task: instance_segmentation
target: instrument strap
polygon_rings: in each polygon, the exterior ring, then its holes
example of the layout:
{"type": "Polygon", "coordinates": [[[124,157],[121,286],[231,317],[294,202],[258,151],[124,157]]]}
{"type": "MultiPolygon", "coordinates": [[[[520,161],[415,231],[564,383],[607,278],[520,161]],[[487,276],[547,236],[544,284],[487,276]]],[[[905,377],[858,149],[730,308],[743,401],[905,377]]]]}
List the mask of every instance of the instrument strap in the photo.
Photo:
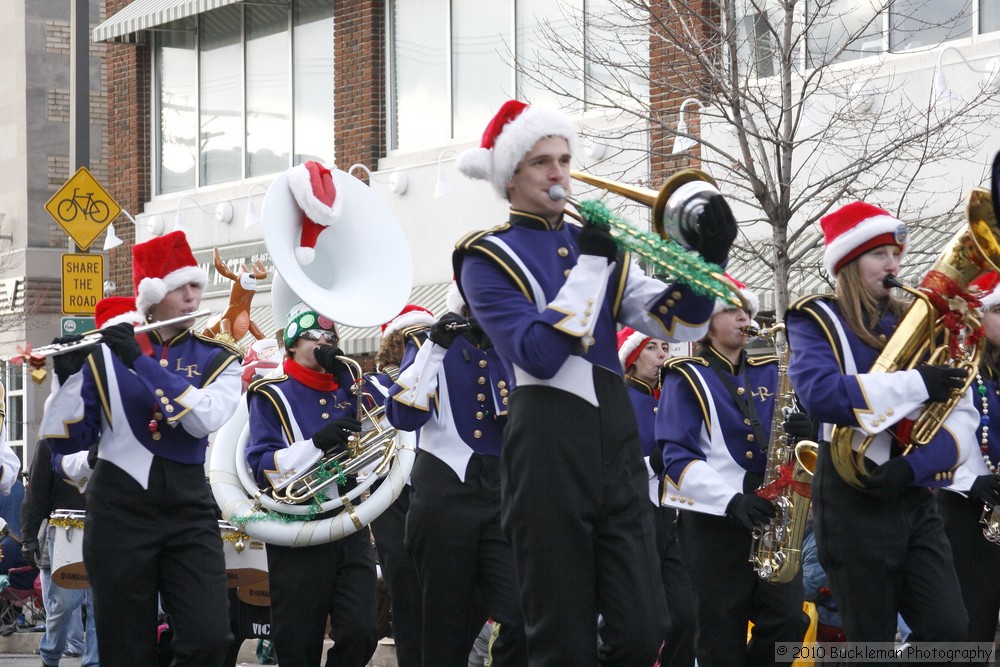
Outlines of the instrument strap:
{"type": "Polygon", "coordinates": [[[742,360],[742,367],[739,375],[744,391],[743,395],[740,395],[729,374],[718,359],[708,355],[709,366],[714,371],[728,391],[730,395],[743,414],[750,423],[751,428],[761,450],[766,451],[770,443],[764,436],[763,431],[752,396],[747,386],[746,367],[745,359],[742,360]]]}

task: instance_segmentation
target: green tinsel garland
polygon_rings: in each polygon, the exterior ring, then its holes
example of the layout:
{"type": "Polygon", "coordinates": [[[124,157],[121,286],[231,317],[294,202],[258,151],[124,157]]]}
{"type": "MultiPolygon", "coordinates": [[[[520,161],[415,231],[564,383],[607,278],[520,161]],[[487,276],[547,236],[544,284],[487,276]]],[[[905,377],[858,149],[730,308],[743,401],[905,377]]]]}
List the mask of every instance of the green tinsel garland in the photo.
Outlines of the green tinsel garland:
{"type": "MultiPolygon", "coordinates": [[[[230,523],[241,529],[249,522],[269,520],[275,520],[283,523],[306,522],[312,521],[317,516],[322,513],[322,504],[329,500],[329,496],[321,490],[312,499],[309,505],[310,511],[305,514],[298,515],[278,513],[264,508],[256,509],[244,515],[230,518],[230,523]]],[[[316,478],[321,482],[334,477],[338,486],[346,485],[347,479],[339,462],[335,460],[324,462],[315,473],[316,478]]]]}
{"type": "Polygon", "coordinates": [[[724,270],[717,265],[706,261],[695,253],[686,250],[673,240],[666,240],[658,236],[635,228],[625,221],[614,216],[609,208],[598,200],[585,200],[577,206],[579,213],[587,223],[618,232],[616,239],[621,246],[655,265],[668,275],[689,285],[694,292],[703,296],[710,296],[721,299],[736,307],[744,305],[726,283],[712,276],[713,272],[721,276],[724,270]]]}

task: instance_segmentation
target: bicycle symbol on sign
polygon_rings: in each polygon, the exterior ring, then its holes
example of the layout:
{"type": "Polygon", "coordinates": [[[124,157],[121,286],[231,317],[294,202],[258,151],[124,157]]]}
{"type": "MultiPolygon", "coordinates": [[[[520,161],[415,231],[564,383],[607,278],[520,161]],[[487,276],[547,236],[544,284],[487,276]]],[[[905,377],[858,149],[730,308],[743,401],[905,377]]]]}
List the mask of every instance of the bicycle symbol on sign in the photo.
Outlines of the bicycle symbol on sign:
{"type": "Polygon", "coordinates": [[[109,206],[104,201],[93,199],[93,191],[86,194],[77,194],[79,188],[74,188],[72,196],[58,202],[57,211],[59,218],[65,222],[72,222],[79,215],[99,224],[104,222],[108,219],[110,212],[109,206]]]}

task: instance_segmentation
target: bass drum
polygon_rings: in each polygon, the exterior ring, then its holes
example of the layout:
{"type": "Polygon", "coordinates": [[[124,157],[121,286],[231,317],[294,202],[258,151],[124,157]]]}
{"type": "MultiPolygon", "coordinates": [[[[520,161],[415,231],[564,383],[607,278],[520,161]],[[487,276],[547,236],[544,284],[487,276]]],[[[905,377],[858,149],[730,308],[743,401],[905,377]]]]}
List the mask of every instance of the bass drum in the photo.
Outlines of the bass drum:
{"type": "Polygon", "coordinates": [[[347,494],[321,504],[321,512],[343,509],[333,517],[308,521],[307,516],[315,511],[312,506],[281,503],[260,492],[245,460],[245,448],[249,437],[247,401],[241,401],[236,413],[217,434],[211,450],[209,477],[213,493],[225,520],[240,528],[247,534],[266,543],[294,547],[307,546],[331,542],[361,530],[388,508],[401,492],[411,472],[416,452],[415,434],[399,431],[393,444],[396,449],[395,456],[383,483],[362,502],[354,502],[375,483],[376,475],[370,475],[347,494]]]}

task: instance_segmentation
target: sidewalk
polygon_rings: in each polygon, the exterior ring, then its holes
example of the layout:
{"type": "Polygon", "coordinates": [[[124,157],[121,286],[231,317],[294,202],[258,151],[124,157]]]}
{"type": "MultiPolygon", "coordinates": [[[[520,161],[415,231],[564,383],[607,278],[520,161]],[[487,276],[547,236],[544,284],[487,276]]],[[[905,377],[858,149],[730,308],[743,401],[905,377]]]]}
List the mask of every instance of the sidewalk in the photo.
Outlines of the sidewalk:
{"type": "MultiPolygon", "coordinates": [[[[40,657],[32,653],[38,646],[42,632],[19,632],[5,637],[0,637],[0,667],[18,667],[37,666],[41,664],[40,657]]],[[[397,667],[394,644],[380,642],[375,654],[369,663],[369,667],[397,667]]],[[[259,665],[255,653],[256,639],[244,641],[239,654],[237,665],[249,667],[259,665]]],[[[80,659],[63,658],[60,662],[60,667],[79,667],[81,663],[80,659]]],[[[332,646],[332,642],[327,641],[328,646],[332,646]]]]}

